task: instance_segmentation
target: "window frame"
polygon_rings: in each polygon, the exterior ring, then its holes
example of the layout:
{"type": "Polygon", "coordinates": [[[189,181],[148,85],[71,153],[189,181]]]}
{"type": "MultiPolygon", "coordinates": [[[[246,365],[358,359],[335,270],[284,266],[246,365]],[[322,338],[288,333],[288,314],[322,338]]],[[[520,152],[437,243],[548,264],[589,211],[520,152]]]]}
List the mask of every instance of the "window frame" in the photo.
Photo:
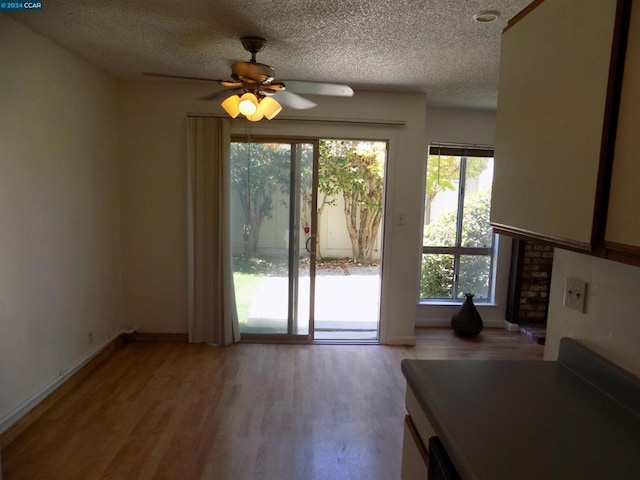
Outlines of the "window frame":
{"type": "MultiPolygon", "coordinates": [[[[458,298],[459,293],[460,261],[462,256],[485,256],[490,258],[489,269],[489,275],[488,294],[487,298],[478,298],[473,302],[483,304],[493,304],[495,300],[495,288],[496,262],[498,242],[496,233],[492,231],[491,245],[487,247],[462,247],[462,241],[467,162],[467,158],[494,158],[494,146],[472,146],[436,143],[428,145],[427,166],[430,156],[437,155],[460,157],[460,170],[458,182],[456,224],[456,233],[455,246],[428,246],[422,245],[421,266],[424,254],[439,255],[452,255],[454,259],[454,274],[451,298],[435,297],[419,297],[420,304],[459,304],[463,302],[464,298],[458,298]]],[[[424,243],[424,223],[421,238],[424,243]]]]}

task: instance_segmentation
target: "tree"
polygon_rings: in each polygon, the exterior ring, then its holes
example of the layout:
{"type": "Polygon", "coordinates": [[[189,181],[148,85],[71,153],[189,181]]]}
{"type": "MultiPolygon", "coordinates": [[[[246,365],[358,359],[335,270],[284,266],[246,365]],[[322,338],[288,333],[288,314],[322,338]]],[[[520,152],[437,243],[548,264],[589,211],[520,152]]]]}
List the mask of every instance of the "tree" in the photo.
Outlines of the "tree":
{"type": "Polygon", "coordinates": [[[450,190],[454,190],[457,188],[455,182],[459,179],[460,165],[460,161],[458,157],[429,155],[427,163],[427,170],[425,194],[425,226],[431,222],[431,206],[437,194],[443,191],[450,190]]]}
{"type": "Polygon", "coordinates": [[[286,144],[252,143],[232,142],[230,154],[231,162],[231,182],[232,188],[238,196],[244,216],[245,223],[243,229],[245,255],[256,258],[260,231],[264,219],[271,216],[273,208],[273,194],[285,191],[290,179],[289,173],[291,154],[290,146],[286,144]]]}
{"type": "MultiPolygon", "coordinates": [[[[431,207],[434,200],[440,192],[455,190],[457,189],[460,175],[460,168],[461,164],[460,157],[452,156],[429,155],[427,163],[427,170],[425,194],[425,225],[429,224],[431,220],[431,207]]],[[[475,158],[467,162],[466,173],[467,178],[476,178],[486,169],[487,159],[483,158],[475,158]]]]}
{"type": "MultiPolygon", "coordinates": [[[[352,246],[353,257],[356,262],[371,262],[382,216],[383,171],[385,154],[381,143],[354,141],[320,140],[318,175],[319,193],[317,219],[319,232],[322,215],[327,205],[335,205],[337,195],[343,194],[346,225],[352,246]]],[[[232,188],[237,195],[244,215],[245,256],[257,257],[260,230],[264,220],[272,215],[274,195],[289,195],[291,150],[289,144],[241,143],[232,143],[231,154],[231,172],[232,188]]],[[[303,201],[303,211],[310,204],[311,194],[310,188],[311,164],[304,160],[300,166],[300,194],[303,201]]],[[[302,154],[304,158],[312,156],[310,147],[304,146],[302,154]]],[[[319,247],[316,255],[321,258],[319,247]]],[[[316,246],[320,244],[318,236],[316,246]]]]}
{"type": "MultiPolygon", "coordinates": [[[[480,191],[469,195],[463,214],[463,230],[462,241],[463,245],[476,246],[490,245],[492,240],[492,233],[489,222],[490,210],[490,186],[480,191]]],[[[454,255],[423,254],[421,281],[421,298],[453,298],[454,255]]],[[[489,281],[490,270],[487,265],[488,256],[480,255],[466,255],[460,260],[463,264],[458,282],[460,288],[458,294],[460,298],[464,292],[478,293],[486,291],[489,281]]],[[[437,216],[425,229],[424,235],[425,239],[424,244],[435,245],[454,245],[456,233],[456,212],[446,211],[437,216]]]]}
{"type": "Polygon", "coordinates": [[[372,142],[331,140],[320,141],[319,189],[323,196],[319,204],[319,217],[325,206],[334,202],[333,197],[340,193],[343,197],[346,225],[352,246],[353,260],[360,263],[372,262],[373,250],[378,233],[382,216],[382,206],[384,159],[384,152],[372,142]]]}

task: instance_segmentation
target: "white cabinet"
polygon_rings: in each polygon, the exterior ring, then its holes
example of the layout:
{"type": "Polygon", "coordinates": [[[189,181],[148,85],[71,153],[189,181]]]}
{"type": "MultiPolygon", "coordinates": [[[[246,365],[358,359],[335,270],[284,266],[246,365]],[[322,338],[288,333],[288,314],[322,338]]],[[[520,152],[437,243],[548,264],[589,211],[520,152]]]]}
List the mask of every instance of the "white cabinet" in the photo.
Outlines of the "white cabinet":
{"type": "Polygon", "coordinates": [[[426,480],[428,477],[428,454],[426,448],[420,439],[414,424],[413,424],[409,415],[405,420],[403,442],[401,476],[401,480],[426,480]]]}
{"type": "Polygon", "coordinates": [[[491,221],[496,231],[510,235],[531,237],[561,246],[584,251],[593,251],[602,246],[605,227],[608,178],[611,170],[617,94],[620,87],[620,62],[615,61],[617,53],[625,43],[623,11],[629,0],[549,0],[534,3],[526,11],[512,20],[503,34],[502,43],[496,131],[495,161],[491,221]]]}
{"type": "Polygon", "coordinates": [[[620,254],[633,254],[640,258],[640,2],[636,1],[631,10],[629,32],[625,62],[614,157],[605,241],[609,256],[617,259],[620,254]]]}
{"type": "Polygon", "coordinates": [[[408,415],[405,419],[403,445],[401,480],[423,480],[427,479],[428,458],[428,453],[427,449],[429,438],[435,436],[435,432],[414,394],[409,386],[407,386],[406,397],[406,407],[408,415]]]}

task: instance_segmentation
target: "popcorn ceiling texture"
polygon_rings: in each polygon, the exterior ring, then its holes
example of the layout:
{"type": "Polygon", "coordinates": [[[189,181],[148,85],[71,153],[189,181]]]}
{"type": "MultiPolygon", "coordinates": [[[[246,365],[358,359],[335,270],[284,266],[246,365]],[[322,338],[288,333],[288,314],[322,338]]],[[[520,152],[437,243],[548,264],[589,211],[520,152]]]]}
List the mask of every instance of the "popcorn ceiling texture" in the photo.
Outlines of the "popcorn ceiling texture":
{"type": "Polygon", "coordinates": [[[493,109],[496,105],[501,31],[509,20],[532,0],[326,0],[322,1],[288,0],[143,1],[137,0],[67,0],[45,2],[40,12],[11,12],[11,17],[99,67],[122,79],[141,79],[142,71],[228,79],[233,60],[247,60],[251,58],[238,41],[243,36],[264,36],[268,41],[265,50],[257,55],[258,61],[275,67],[277,79],[311,80],[346,83],[359,90],[409,91],[426,92],[430,106],[493,109]],[[484,10],[496,10],[502,13],[496,22],[480,25],[472,20],[473,15],[484,10]]]}

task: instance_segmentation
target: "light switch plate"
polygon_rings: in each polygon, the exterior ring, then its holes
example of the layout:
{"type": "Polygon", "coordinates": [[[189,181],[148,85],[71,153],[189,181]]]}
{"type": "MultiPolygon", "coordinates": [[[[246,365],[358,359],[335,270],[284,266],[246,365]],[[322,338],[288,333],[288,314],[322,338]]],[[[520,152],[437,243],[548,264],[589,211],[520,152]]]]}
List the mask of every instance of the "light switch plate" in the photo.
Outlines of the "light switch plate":
{"type": "Polygon", "coordinates": [[[567,277],[565,283],[564,298],[563,305],[578,311],[584,313],[586,293],[586,289],[587,285],[584,281],[570,277],[567,277]]]}

